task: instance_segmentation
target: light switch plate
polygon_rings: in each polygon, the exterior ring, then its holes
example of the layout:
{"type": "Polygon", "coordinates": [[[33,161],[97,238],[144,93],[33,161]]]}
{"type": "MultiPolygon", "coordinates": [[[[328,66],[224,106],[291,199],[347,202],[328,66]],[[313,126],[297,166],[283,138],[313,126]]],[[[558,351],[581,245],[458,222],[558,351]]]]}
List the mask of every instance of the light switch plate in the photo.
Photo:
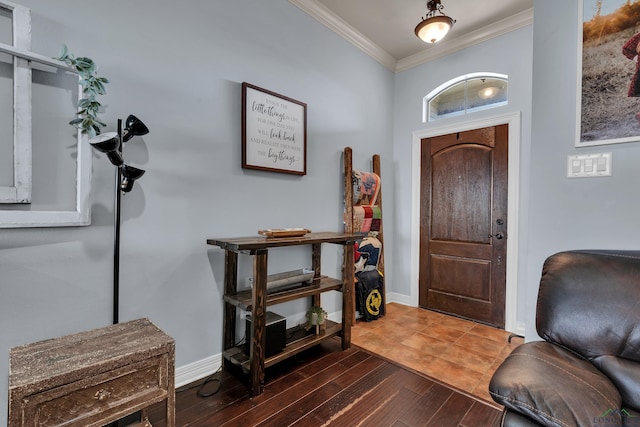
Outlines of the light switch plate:
{"type": "Polygon", "coordinates": [[[577,155],[572,155],[568,156],[567,165],[567,177],[570,178],[595,177],[610,176],[612,175],[612,152],[606,153],[589,154],[577,155]]]}

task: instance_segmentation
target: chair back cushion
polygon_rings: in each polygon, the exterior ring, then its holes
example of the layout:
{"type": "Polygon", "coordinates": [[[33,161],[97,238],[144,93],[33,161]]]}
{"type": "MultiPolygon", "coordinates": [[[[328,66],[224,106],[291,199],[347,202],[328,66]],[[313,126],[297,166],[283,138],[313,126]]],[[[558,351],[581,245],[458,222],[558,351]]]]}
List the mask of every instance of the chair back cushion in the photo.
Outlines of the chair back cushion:
{"type": "Polygon", "coordinates": [[[589,360],[612,380],[622,394],[623,402],[640,411],[640,251],[622,251],[602,250],[598,251],[574,251],[562,252],[551,256],[544,263],[537,304],[536,326],[538,334],[545,340],[562,346],[589,360]]]}

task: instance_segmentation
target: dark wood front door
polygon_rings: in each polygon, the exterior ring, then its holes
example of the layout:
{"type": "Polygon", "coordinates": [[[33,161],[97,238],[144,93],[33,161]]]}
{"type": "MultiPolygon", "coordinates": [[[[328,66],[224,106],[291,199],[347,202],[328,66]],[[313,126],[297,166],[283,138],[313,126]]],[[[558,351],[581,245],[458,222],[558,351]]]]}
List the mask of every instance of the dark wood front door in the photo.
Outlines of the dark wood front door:
{"type": "Polygon", "coordinates": [[[508,124],[423,139],[421,143],[421,200],[419,304],[423,307],[436,310],[504,328],[506,269],[508,153],[508,124]]]}

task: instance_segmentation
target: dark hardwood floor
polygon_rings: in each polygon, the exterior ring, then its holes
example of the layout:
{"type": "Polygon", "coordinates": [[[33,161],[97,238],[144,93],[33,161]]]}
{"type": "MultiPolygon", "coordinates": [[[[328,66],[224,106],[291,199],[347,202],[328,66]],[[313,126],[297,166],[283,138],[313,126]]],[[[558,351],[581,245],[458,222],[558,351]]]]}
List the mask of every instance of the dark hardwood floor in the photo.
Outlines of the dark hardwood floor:
{"type": "MultiPolygon", "coordinates": [[[[481,400],[454,390],[423,375],[408,370],[357,347],[342,352],[339,340],[332,340],[268,369],[266,373],[265,392],[254,398],[249,397],[246,386],[237,377],[225,372],[217,374],[221,381],[208,382],[201,391],[206,394],[220,387],[217,393],[208,397],[200,397],[197,393],[200,382],[178,389],[176,399],[176,426],[305,426],[403,426],[459,426],[472,427],[491,426],[499,416],[499,411],[481,400]]],[[[164,426],[163,407],[157,406],[150,411],[150,420],[154,427],[164,426]]]]}

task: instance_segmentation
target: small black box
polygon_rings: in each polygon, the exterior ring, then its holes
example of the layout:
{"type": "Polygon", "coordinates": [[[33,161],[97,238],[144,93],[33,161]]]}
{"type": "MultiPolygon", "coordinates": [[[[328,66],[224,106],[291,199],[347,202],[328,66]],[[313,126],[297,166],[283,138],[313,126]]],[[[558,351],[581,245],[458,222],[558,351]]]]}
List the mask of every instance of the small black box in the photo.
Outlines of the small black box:
{"type": "MultiPolygon", "coordinates": [[[[265,351],[265,358],[275,355],[283,351],[286,345],[286,318],[267,310],[266,314],[265,351]]],[[[246,321],[246,340],[249,344],[251,335],[252,320],[250,316],[247,316],[246,321]]]]}

